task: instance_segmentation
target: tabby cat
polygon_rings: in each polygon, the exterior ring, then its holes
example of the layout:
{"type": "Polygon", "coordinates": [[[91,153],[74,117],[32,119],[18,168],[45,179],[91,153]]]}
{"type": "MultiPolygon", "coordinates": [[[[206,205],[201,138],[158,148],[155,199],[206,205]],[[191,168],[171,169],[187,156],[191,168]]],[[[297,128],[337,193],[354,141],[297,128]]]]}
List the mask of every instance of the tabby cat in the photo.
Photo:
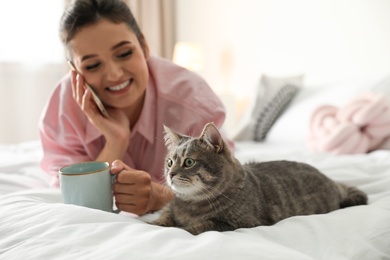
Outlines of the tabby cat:
{"type": "Polygon", "coordinates": [[[283,219],[293,216],[325,213],[349,206],[367,204],[367,195],[360,190],[333,181],[308,164],[290,161],[276,161],[242,164],[235,158],[223,139],[214,124],[210,123],[205,126],[201,135],[197,138],[181,135],[165,126],[165,141],[168,149],[165,168],[165,175],[168,186],[173,190],[175,197],[162,211],[161,215],[153,224],[162,226],[177,227],[183,228],[193,234],[198,234],[209,230],[226,231],[263,225],[271,225],[283,219]]]}

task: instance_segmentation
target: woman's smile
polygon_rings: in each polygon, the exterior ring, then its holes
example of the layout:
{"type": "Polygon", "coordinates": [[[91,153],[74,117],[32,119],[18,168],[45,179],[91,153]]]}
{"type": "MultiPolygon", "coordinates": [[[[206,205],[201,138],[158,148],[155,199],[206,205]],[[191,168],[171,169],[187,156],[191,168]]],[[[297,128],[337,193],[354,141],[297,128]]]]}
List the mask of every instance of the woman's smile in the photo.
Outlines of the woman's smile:
{"type": "Polygon", "coordinates": [[[133,80],[131,79],[132,80],[128,80],[120,84],[113,86],[107,87],[106,90],[107,90],[114,94],[121,94],[127,91],[130,87],[133,80]]]}

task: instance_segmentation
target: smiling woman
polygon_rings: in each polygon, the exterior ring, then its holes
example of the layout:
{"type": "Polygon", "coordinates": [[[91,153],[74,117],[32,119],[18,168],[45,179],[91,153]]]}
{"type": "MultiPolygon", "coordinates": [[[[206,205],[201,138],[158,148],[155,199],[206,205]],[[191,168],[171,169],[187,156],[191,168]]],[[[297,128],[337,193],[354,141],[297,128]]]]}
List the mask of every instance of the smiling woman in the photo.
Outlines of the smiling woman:
{"type": "Polygon", "coordinates": [[[52,186],[59,187],[58,170],[63,166],[84,161],[106,161],[111,163],[111,174],[119,173],[113,186],[113,191],[118,209],[140,215],[161,209],[172,197],[172,193],[162,186],[164,158],[166,151],[163,139],[164,125],[188,134],[200,133],[205,123],[212,122],[220,128],[224,121],[225,113],[222,103],[205,81],[199,75],[174,64],[170,61],[150,54],[148,43],[128,6],[122,0],[76,0],[71,4],[62,17],[60,25],[61,37],[68,59],[76,68],[61,79],[51,96],[42,116],[39,127],[44,154],[41,166],[52,178],[52,186]],[[92,91],[100,98],[107,110],[109,117],[103,117],[93,100],[92,91]],[[86,87],[86,83],[91,86],[92,90],[86,87]]]}

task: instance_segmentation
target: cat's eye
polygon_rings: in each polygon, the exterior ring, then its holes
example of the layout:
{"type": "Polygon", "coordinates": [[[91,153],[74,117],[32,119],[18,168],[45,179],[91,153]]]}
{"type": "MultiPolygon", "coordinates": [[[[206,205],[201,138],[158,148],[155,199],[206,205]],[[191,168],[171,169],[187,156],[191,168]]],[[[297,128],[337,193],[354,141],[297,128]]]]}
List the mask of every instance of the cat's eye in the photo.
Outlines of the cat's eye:
{"type": "Polygon", "coordinates": [[[195,162],[194,160],[190,158],[186,158],[184,161],[184,167],[188,168],[192,167],[195,163],[195,162]]]}
{"type": "Polygon", "coordinates": [[[172,167],[173,163],[172,159],[168,159],[167,162],[167,167],[170,168],[172,167]]]}

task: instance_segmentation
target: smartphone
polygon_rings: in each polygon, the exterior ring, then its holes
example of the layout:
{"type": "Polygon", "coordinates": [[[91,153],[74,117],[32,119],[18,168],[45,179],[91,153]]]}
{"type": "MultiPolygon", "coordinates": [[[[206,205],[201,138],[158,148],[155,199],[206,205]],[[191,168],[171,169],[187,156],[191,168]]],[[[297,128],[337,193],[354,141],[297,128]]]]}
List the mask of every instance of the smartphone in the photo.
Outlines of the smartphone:
{"type": "MultiPolygon", "coordinates": [[[[95,92],[93,88],[86,82],[85,81],[85,86],[91,91],[94,101],[96,104],[102,115],[108,118],[109,116],[109,115],[102,102],[95,92]]],[[[80,74],[76,69],[74,65],[71,61],[68,60],[67,62],[70,67],[73,71],[75,71],[80,74]]]]}

